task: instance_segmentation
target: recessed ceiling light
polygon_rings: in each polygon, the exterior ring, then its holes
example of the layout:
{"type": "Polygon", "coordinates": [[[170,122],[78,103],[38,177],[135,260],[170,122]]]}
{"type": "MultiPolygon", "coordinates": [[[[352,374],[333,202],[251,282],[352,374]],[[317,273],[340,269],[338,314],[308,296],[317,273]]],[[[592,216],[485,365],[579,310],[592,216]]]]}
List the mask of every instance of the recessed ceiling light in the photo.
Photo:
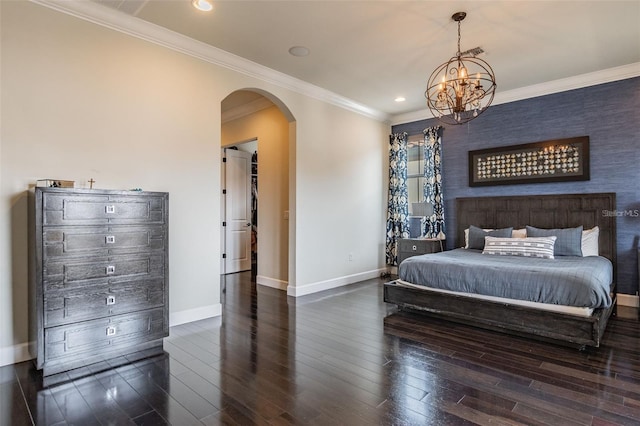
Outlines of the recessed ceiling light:
{"type": "Polygon", "coordinates": [[[209,0],[192,0],[192,5],[197,9],[201,11],[206,11],[204,12],[210,11],[213,9],[213,5],[211,1],[209,0]]]}
{"type": "Polygon", "coordinates": [[[309,55],[310,51],[309,49],[303,46],[294,46],[289,49],[289,53],[294,56],[301,57],[309,55]]]}
{"type": "Polygon", "coordinates": [[[395,102],[404,102],[406,100],[405,97],[399,96],[395,98],[395,102]]]}

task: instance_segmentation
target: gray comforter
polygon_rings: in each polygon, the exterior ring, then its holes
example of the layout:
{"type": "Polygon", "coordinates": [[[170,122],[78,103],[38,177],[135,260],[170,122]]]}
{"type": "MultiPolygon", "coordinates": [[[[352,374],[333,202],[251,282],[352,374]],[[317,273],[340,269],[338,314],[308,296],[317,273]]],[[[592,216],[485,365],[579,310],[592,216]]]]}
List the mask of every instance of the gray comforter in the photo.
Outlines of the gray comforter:
{"type": "Polygon", "coordinates": [[[528,258],[516,256],[501,256],[483,255],[480,250],[456,249],[439,253],[411,257],[402,262],[399,268],[399,278],[411,283],[444,290],[471,293],[537,302],[582,307],[609,307],[612,302],[609,291],[613,278],[613,270],[611,262],[603,257],[582,257],[566,256],[549,259],[528,258]]]}

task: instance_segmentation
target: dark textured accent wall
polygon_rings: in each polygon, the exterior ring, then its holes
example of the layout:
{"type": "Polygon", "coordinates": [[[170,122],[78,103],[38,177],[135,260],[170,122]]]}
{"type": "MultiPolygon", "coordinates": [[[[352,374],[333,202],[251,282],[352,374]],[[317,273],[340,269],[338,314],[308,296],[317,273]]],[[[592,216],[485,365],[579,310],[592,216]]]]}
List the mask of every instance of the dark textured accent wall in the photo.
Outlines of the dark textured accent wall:
{"type": "MultiPolygon", "coordinates": [[[[615,192],[617,196],[617,210],[621,215],[617,219],[618,293],[635,294],[638,290],[638,275],[637,252],[640,236],[640,77],[629,79],[493,106],[476,119],[464,125],[446,126],[443,135],[443,190],[445,197],[445,215],[448,237],[447,246],[452,249],[457,232],[455,218],[455,198],[460,197],[598,192],[615,192]],[[468,151],[473,150],[586,135],[590,137],[591,180],[587,181],[472,187],[468,187],[468,151]]],[[[439,124],[435,118],[392,126],[392,132],[407,132],[411,135],[420,133],[427,127],[439,124]]]]}

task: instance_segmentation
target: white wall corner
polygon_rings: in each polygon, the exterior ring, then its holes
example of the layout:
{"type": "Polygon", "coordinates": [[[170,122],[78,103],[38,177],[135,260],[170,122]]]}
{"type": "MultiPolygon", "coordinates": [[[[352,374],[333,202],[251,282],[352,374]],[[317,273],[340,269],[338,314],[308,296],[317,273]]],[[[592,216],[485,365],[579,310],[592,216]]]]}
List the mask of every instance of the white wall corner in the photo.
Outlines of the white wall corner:
{"type": "Polygon", "coordinates": [[[0,348],[0,367],[17,363],[33,359],[29,351],[29,343],[21,343],[21,344],[5,347],[0,348]]]}
{"type": "Polygon", "coordinates": [[[197,308],[170,313],[169,320],[170,327],[179,325],[204,319],[214,317],[221,316],[222,312],[222,303],[215,304],[197,308]]]}
{"type": "Polygon", "coordinates": [[[288,290],[288,282],[268,277],[258,275],[256,278],[256,284],[262,285],[280,290],[288,290]]]}
{"type": "Polygon", "coordinates": [[[287,295],[297,297],[315,293],[326,290],[344,286],[366,280],[375,278],[379,278],[382,273],[388,272],[388,268],[383,268],[341,277],[314,283],[307,284],[300,286],[287,286],[287,295]]]}
{"type": "Polygon", "coordinates": [[[621,306],[634,307],[640,307],[640,297],[637,295],[624,294],[618,293],[617,296],[617,304],[621,306]]]}

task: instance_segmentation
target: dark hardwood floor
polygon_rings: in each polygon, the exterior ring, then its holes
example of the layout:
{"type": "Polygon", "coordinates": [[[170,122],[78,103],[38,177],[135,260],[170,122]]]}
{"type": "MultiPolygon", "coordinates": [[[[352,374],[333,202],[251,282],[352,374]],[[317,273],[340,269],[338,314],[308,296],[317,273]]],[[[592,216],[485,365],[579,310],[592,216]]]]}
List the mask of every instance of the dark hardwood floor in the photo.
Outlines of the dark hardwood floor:
{"type": "Polygon", "coordinates": [[[640,327],[635,310],[611,320],[601,348],[582,351],[397,312],[382,301],[382,281],[377,279],[297,299],[289,298],[283,292],[251,284],[248,272],[226,277],[222,317],[172,327],[161,355],[103,371],[97,365],[88,376],[45,388],[30,362],[0,368],[0,424],[5,425],[138,425],[293,424],[318,425],[461,425],[468,424],[587,425],[640,424],[640,327]]]}

